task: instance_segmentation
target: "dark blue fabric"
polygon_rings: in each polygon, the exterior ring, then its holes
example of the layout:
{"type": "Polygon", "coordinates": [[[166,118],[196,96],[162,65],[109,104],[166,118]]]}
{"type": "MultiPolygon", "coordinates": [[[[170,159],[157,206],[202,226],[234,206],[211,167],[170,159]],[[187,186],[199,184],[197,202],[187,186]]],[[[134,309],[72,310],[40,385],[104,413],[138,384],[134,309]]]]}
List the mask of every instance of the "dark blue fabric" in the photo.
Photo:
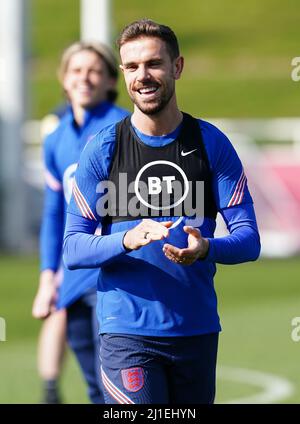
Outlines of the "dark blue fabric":
{"type": "Polygon", "coordinates": [[[189,337],[165,337],[159,338],[112,334],[104,334],[101,339],[102,382],[104,390],[105,402],[114,404],[129,402],[140,404],[213,404],[215,393],[216,363],[217,357],[218,333],[189,337]],[[138,377],[134,379],[135,371],[138,377]]]}

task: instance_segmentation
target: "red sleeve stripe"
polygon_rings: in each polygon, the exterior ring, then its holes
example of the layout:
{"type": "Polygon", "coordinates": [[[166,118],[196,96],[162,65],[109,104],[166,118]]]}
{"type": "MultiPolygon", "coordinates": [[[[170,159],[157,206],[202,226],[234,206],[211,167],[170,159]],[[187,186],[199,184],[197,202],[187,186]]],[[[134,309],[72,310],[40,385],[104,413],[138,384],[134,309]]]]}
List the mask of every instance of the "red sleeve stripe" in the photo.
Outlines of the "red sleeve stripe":
{"type": "Polygon", "coordinates": [[[244,194],[244,190],[247,179],[245,174],[243,170],[242,173],[240,177],[234,192],[227,206],[228,207],[234,206],[240,204],[243,198],[244,194]]]}
{"type": "Polygon", "coordinates": [[[111,380],[109,380],[102,367],[101,366],[101,371],[102,381],[104,386],[111,396],[120,404],[134,404],[134,402],[124,393],[117,387],[115,386],[111,380]]]}
{"type": "Polygon", "coordinates": [[[75,179],[74,178],[73,189],[74,197],[77,204],[83,216],[91,220],[95,220],[96,222],[96,219],[92,211],[89,206],[84,197],[80,191],[78,187],[75,179]]]}

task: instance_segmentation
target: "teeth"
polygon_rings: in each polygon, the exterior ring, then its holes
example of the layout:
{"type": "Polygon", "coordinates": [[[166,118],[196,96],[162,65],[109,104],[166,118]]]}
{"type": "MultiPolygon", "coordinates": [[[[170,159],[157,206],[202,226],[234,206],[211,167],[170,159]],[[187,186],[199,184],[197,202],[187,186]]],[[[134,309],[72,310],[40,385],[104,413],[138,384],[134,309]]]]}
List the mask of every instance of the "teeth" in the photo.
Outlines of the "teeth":
{"type": "Polygon", "coordinates": [[[155,87],[146,87],[148,88],[143,88],[138,91],[142,94],[144,94],[156,91],[158,89],[155,87]]]}

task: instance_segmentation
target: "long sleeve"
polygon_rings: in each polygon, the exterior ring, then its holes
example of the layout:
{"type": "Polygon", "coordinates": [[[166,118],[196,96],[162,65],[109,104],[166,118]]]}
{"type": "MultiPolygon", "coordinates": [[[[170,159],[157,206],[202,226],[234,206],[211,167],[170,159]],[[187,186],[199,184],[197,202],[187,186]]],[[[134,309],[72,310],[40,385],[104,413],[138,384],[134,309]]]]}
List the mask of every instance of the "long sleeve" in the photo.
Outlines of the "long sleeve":
{"type": "Polygon", "coordinates": [[[61,192],[56,192],[47,187],[46,186],[45,193],[44,208],[40,236],[40,252],[41,270],[48,269],[57,270],[59,266],[61,257],[64,226],[63,204],[64,200],[61,192]]]}
{"type": "Polygon", "coordinates": [[[241,162],[234,148],[228,139],[222,132],[212,125],[201,120],[201,126],[203,133],[203,137],[210,164],[212,175],[212,185],[217,209],[221,214],[227,226],[230,235],[219,238],[209,238],[210,246],[207,260],[225,264],[234,264],[256,260],[260,252],[260,239],[253,205],[253,201],[248,188],[247,179],[241,162]]]}
{"type": "Polygon", "coordinates": [[[127,252],[123,244],[123,239],[126,231],[104,236],[98,235],[100,236],[94,235],[96,227],[94,222],[74,214],[68,213],[67,216],[66,229],[64,241],[64,262],[69,269],[88,268],[96,268],[102,265],[105,265],[127,252]]]}
{"type": "Polygon", "coordinates": [[[40,236],[40,262],[41,270],[48,269],[57,270],[59,266],[61,258],[64,226],[64,198],[62,186],[56,169],[52,148],[54,139],[50,136],[45,140],[44,151],[45,175],[46,185],[44,195],[44,204],[40,236]]]}
{"type": "Polygon", "coordinates": [[[218,238],[209,238],[210,245],[207,260],[224,264],[235,264],[249,261],[253,261],[257,259],[260,253],[260,239],[257,226],[254,209],[252,204],[242,204],[242,205],[229,208],[222,210],[221,212],[230,234],[226,236],[218,238]]]}

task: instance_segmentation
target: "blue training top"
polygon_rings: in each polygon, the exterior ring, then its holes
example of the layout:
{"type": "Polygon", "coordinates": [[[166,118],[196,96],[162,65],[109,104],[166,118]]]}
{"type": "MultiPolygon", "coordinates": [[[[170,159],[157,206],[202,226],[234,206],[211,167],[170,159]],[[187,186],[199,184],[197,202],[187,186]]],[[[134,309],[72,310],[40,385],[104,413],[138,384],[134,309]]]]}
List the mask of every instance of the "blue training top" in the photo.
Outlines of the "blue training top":
{"type": "MultiPolygon", "coordinates": [[[[93,109],[85,111],[84,124],[79,128],[75,123],[71,106],[63,116],[57,129],[45,139],[44,148],[45,177],[46,181],[44,206],[40,238],[40,250],[41,270],[50,269],[56,272],[61,265],[62,245],[67,205],[71,197],[73,179],[80,155],[87,142],[97,133],[106,126],[119,121],[129,114],[128,112],[108,102],[103,102],[93,109]]],[[[92,287],[96,288],[98,273],[95,269],[70,271],[63,265],[63,279],[59,290],[58,307],[67,307],[92,287]]]]}
{"type": "MultiPolygon", "coordinates": [[[[83,153],[75,176],[74,193],[68,209],[64,249],[64,260],[70,269],[93,267],[100,268],[98,283],[98,306],[97,310],[101,333],[119,333],[152,336],[189,336],[221,331],[217,309],[217,300],[212,279],[216,271],[215,263],[233,264],[257,259],[260,251],[260,243],[252,199],[248,190],[246,177],[241,163],[233,147],[227,137],[213,125],[203,120],[199,120],[204,145],[207,153],[212,180],[212,189],[217,210],[221,213],[226,222],[230,235],[215,239],[214,234],[216,223],[213,218],[206,218],[199,228],[203,236],[209,239],[210,247],[206,260],[198,260],[190,266],[182,266],[169,261],[164,255],[162,249],[165,242],[178,246],[187,246],[187,234],[183,231],[184,219],[171,231],[168,238],[162,241],[156,241],[138,250],[127,252],[123,244],[123,238],[126,232],[138,224],[140,220],[130,220],[106,224],[97,213],[97,206],[100,196],[99,182],[107,181],[114,155],[116,139],[116,125],[112,125],[102,130],[89,144],[83,153]],[[94,236],[94,230],[103,221],[102,236],[94,236]]],[[[141,142],[153,147],[162,147],[175,141],[181,127],[167,136],[157,137],[145,135],[134,129],[141,142]]],[[[160,217],[155,220],[177,220],[177,217],[160,217]]]]}

